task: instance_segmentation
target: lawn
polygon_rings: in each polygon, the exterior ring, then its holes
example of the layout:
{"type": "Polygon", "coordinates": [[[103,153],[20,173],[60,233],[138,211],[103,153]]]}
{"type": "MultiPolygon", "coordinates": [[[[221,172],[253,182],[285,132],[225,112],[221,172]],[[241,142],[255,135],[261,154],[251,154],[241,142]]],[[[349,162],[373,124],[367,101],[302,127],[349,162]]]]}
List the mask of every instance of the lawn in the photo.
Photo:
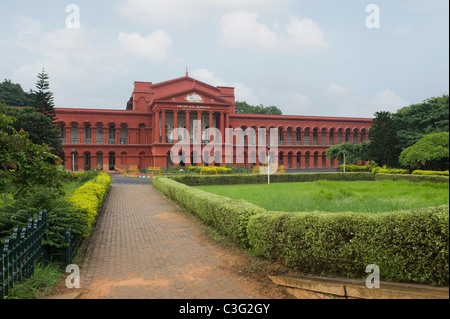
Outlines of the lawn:
{"type": "Polygon", "coordinates": [[[449,183],[433,183],[429,182],[415,183],[407,181],[357,181],[353,182],[343,181],[318,181],[310,183],[284,183],[241,185],[211,186],[201,186],[196,188],[219,195],[235,199],[244,199],[267,210],[293,212],[316,211],[339,212],[347,211],[360,212],[385,212],[397,210],[418,208],[441,205],[449,203],[449,183]]]}

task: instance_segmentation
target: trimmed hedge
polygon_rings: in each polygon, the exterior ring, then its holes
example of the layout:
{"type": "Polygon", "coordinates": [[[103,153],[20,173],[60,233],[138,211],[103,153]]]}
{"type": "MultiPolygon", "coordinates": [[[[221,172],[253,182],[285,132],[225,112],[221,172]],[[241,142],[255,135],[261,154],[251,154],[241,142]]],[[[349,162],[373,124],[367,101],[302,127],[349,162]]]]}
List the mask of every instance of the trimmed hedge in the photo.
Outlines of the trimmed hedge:
{"type": "MultiPolygon", "coordinates": [[[[190,186],[215,185],[259,184],[267,183],[267,175],[256,174],[254,175],[235,175],[213,176],[208,176],[188,175],[168,177],[180,183],[190,186]]],[[[371,181],[375,180],[374,174],[367,172],[356,172],[352,173],[318,173],[296,174],[273,174],[270,178],[272,183],[293,182],[310,182],[320,180],[349,181],[359,181],[357,180],[371,181]]]]}
{"type": "Polygon", "coordinates": [[[152,185],[188,211],[195,214],[206,224],[211,226],[218,231],[244,246],[248,246],[247,229],[249,218],[253,215],[266,211],[262,208],[243,200],[234,200],[199,190],[177,182],[168,178],[155,178],[152,185]]]}
{"type": "Polygon", "coordinates": [[[449,182],[449,178],[448,176],[426,175],[414,175],[392,174],[386,174],[378,173],[380,174],[375,174],[375,180],[391,180],[395,181],[400,180],[406,180],[412,182],[449,182]]]}
{"type": "Polygon", "coordinates": [[[352,278],[362,278],[366,276],[365,270],[367,265],[374,264],[379,265],[381,278],[387,281],[413,282],[441,286],[449,286],[449,205],[406,211],[373,214],[365,213],[300,213],[268,212],[251,217],[248,226],[249,242],[255,253],[266,258],[283,260],[287,265],[307,273],[321,275],[344,276],[352,278]]]}
{"type": "Polygon", "coordinates": [[[420,170],[416,170],[411,173],[414,175],[436,175],[449,176],[449,170],[445,171],[438,171],[420,170]]]}
{"type": "MultiPolygon", "coordinates": [[[[365,271],[367,265],[374,264],[379,266],[383,280],[390,281],[410,282],[440,286],[449,285],[449,205],[412,210],[383,213],[343,213],[309,212],[301,213],[271,212],[242,200],[235,200],[202,191],[188,186],[225,184],[267,183],[267,177],[263,175],[230,175],[228,176],[180,176],[168,178],[154,178],[153,185],[188,211],[197,215],[204,222],[245,247],[250,247],[256,254],[267,258],[283,260],[287,265],[310,274],[356,278],[368,277],[365,271]]],[[[448,176],[430,176],[362,173],[320,173],[316,174],[298,174],[272,175],[272,182],[308,182],[320,179],[335,180],[362,180],[405,179],[416,181],[448,182],[448,176]]]]}
{"type": "Polygon", "coordinates": [[[75,213],[80,220],[90,228],[96,217],[98,210],[102,203],[105,195],[107,194],[111,181],[110,176],[105,173],[101,173],[94,179],[87,182],[80,187],[69,197],[69,201],[72,202],[72,206],[74,209],[75,213]]]}
{"type": "MultiPolygon", "coordinates": [[[[374,168],[373,165],[356,165],[348,164],[350,165],[346,165],[345,168],[346,172],[372,172],[373,168],[374,168]]],[[[339,166],[340,172],[343,172],[344,170],[344,165],[342,164],[339,166]]]]}

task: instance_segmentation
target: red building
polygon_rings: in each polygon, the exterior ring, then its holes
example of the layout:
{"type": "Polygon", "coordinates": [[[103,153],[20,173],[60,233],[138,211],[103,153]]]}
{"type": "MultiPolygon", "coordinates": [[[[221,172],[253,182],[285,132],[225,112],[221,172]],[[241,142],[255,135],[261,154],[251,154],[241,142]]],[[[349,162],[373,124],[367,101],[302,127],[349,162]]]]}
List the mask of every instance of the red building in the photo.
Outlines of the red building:
{"type": "Polygon", "coordinates": [[[262,149],[255,149],[255,145],[265,145],[269,140],[269,133],[262,133],[272,128],[278,129],[277,136],[271,136],[271,145],[278,141],[278,148],[272,156],[287,168],[324,168],[337,167],[337,162],[326,159],[325,152],[330,146],[346,142],[360,143],[368,140],[368,132],[372,120],[366,118],[236,114],[234,88],[228,87],[215,87],[194,79],[187,76],[159,83],[135,82],[134,90],[125,110],[73,109],[57,108],[56,112],[61,130],[66,158],[65,165],[68,170],[88,170],[100,165],[106,170],[114,170],[119,166],[138,165],[140,169],[152,166],[166,168],[173,165],[170,154],[174,146],[186,137],[178,132],[174,136],[174,128],[183,129],[190,134],[189,145],[193,150],[181,165],[188,165],[194,161],[196,152],[202,152],[206,145],[218,136],[214,142],[220,144],[215,150],[224,150],[226,146],[236,150],[237,145],[243,145],[244,159],[238,158],[235,153],[227,157],[226,151],[211,154],[217,166],[232,162],[238,165],[258,165],[265,161],[262,149]],[[231,140],[226,139],[227,128],[256,131],[256,135],[235,136],[231,140]],[[213,128],[220,133],[210,137],[208,128],[213,128]]]}

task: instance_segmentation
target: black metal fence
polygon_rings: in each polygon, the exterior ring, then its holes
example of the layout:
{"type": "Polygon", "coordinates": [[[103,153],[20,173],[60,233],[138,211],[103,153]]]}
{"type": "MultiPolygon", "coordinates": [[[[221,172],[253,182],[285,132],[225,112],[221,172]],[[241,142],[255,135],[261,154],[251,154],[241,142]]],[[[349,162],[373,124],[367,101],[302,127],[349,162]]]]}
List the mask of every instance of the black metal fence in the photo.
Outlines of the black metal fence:
{"type": "Polygon", "coordinates": [[[36,263],[41,260],[45,253],[44,245],[41,243],[44,236],[47,224],[47,211],[42,211],[37,219],[30,219],[27,227],[23,227],[20,233],[18,226],[14,230],[13,235],[5,240],[4,246],[1,252],[0,265],[0,300],[9,295],[9,290],[13,287],[14,283],[20,282],[33,275],[36,263]]]}
{"type": "Polygon", "coordinates": [[[0,250],[0,299],[7,298],[13,286],[32,276],[36,265],[40,261],[46,262],[49,257],[59,259],[59,263],[71,264],[74,257],[82,241],[81,237],[73,233],[70,229],[66,232],[64,240],[66,248],[52,253],[51,248],[47,251],[43,241],[47,227],[47,211],[42,211],[36,219],[30,219],[27,226],[22,228],[20,232],[18,227],[15,228],[12,236],[6,239],[2,250],[0,250]]]}

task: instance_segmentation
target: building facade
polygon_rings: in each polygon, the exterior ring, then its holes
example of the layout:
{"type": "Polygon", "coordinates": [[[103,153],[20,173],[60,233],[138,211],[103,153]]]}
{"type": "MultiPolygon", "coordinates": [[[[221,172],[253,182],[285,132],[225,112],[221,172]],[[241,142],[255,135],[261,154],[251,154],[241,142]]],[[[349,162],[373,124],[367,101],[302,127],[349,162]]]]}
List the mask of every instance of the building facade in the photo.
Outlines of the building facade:
{"type": "Polygon", "coordinates": [[[234,87],[215,87],[186,76],[155,84],[148,82],[135,82],[131,99],[124,110],[73,109],[57,108],[56,113],[62,136],[66,169],[77,171],[93,169],[100,165],[103,169],[112,171],[130,165],[138,165],[139,169],[154,167],[167,168],[171,166],[196,164],[195,162],[221,166],[228,164],[251,166],[267,162],[265,144],[278,145],[275,152],[271,150],[271,161],[276,161],[288,169],[325,168],[337,167],[337,161],[328,159],[324,152],[331,146],[345,142],[360,143],[368,140],[368,133],[372,120],[367,118],[240,114],[235,113],[235,102],[234,87]],[[176,151],[181,156],[181,162],[173,161],[174,147],[184,145],[183,151],[176,151]],[[269,134],[270,128],[275,134],[269,134]]]}

